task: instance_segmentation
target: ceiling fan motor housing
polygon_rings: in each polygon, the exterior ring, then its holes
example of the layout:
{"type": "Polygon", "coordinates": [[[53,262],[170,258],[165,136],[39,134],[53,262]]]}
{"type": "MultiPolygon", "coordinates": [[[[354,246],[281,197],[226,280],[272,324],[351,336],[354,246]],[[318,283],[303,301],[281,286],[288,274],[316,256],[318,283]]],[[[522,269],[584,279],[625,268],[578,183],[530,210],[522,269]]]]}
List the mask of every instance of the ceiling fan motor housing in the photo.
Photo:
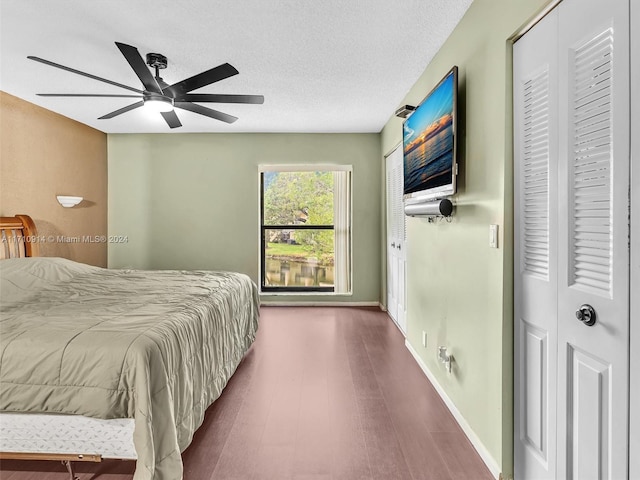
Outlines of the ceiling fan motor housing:
{"type": "Polygon", "coordinates": [[[163,69],[167,68],[167,59],[164,55],[157,53],[147,53],[146,56],[146,62],[150,67],[154,67],[159,69],[163,69]]]}

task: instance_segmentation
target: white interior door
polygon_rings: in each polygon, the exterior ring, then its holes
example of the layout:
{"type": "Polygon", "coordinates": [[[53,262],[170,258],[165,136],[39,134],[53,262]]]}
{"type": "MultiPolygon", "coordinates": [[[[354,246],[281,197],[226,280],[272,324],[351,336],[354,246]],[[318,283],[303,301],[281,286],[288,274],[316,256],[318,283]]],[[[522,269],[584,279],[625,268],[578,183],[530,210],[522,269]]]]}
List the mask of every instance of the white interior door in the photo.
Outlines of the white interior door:
{"type": "Polygon", "coordinates": [[[629,132],[629,0],[566,0],[559,5],[560,23],[559,37],[560,121],[559,203],[558,362],[558,478],[577,479],[626,479],[628,470],[629,320],[629,132]],[[591,325],[576,318],[576,311],[584,304],[592,305],[596,313],[596,322],[591,325]]]}
{"type": "Polygon", "coordinates": [[[402,148],[398,146],[386,159],[386,165],[387,221],[387,308],[390,315],[405,334],[406,331],[405,281],[406,277],[405,244],[405,217],[403,205],[403,157],[402,148]]]}
{"type": "Polygon", "coordinates": [[[515,389],[514,450],[516,478],[547,479],[628,479],[629,391],[629,173],[630,169],[629,60],[629,0],[565,0],[514,45],[515,245],[515,389]],[[588,304],[594,308],[596,322],[588,322],[588,304]]]}
{"type": "Polygon", "coordinates": [[[514,174],[515,223],[514,280],[515,317],[514,334],[514,371],[517,379],[514,394],[514,438],[515,478],[555,479],[556,461],[556,428],[557,329],[556,320],[557,290],[557,207],[558,119],[557,111],[558,95],[558,57],[552,53],[557,49],[558,13],[555,9],[514,45],[514,141],[515,151],[514,174]]]}

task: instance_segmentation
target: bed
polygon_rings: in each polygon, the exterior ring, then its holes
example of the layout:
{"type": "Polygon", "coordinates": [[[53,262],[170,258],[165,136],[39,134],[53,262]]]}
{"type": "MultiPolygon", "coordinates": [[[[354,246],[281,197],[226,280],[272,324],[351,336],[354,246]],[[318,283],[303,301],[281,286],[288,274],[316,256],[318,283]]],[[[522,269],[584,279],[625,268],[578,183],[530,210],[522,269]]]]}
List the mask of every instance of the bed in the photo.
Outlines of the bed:
{"type": "Polygon", "coordinates": [[[176,480],[182,478],[182,455],[204,418],[205,411],[219,395],[255,338],[258,325],[259,303],[256,285],[246,275],[230,272],[113,270],[81,264],[64,259],[38,257],[38,235],[29,216],[1,217],[0,291],[0,458],[57,459],[64,461],[73,479],[70,460],[99,461],[103,458],[136,459],[135,480],[176,480]]]}

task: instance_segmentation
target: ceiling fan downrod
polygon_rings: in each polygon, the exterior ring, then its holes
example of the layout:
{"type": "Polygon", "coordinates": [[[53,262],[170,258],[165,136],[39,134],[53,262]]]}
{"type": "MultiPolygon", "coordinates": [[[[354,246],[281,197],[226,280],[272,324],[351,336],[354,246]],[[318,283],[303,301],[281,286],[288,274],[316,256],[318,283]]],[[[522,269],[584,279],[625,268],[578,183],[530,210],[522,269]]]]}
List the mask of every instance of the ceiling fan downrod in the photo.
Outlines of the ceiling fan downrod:
{"type": "Polygon", "coordinates": [[[155,79],[162,80],[159,74],[159,70],[167,68],[168,64],[167,57],[161,54],[157,53],[146,53],[146,63],[151,67],[155,68],[155,79]]]}

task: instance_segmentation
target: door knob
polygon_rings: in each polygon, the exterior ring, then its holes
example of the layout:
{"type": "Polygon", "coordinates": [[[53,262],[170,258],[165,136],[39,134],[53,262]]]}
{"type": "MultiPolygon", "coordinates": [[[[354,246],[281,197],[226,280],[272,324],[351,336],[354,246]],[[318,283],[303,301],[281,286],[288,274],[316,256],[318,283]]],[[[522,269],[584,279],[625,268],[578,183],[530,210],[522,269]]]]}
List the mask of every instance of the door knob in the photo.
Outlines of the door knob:
{"type": "Polygon", "coordinates": [[[394,241],[391,245],[391,247],[395,248],[396,244],[395,246],[395,242],[394,241]]]}
{"type": "Polygon", "coordinates": [[[583,304],[576,312],[576,318],[581,321],[587,326],[593,326],[596,322],[596,312],[592,306],[587,304],[583,304]]]}
{"type": "Polygon", "coordinates": [[[398,250],[401,250],[401,244],[398,244],[397,247],[398,250]]]}

